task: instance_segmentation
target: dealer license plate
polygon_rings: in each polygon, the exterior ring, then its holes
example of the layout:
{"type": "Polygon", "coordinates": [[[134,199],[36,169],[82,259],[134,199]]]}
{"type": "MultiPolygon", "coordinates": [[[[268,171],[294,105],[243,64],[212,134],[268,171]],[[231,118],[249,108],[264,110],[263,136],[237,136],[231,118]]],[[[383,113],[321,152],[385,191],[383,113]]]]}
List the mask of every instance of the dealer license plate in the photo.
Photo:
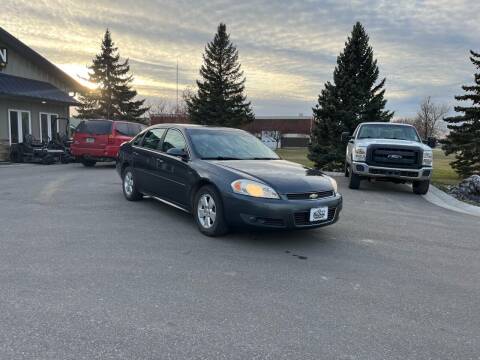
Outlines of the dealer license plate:
{"type": "Polygon", "coordinates": [[[310,222],[314,222],[326,220],[328,219],[328,207],[322,207],[318,208],[312,208],[310,211],[310,222]]]}
{"type": "Polygon", "coordinates": [[[86,138],[86,143],[94,143],[95,142],[95,138],[86,138]]]}

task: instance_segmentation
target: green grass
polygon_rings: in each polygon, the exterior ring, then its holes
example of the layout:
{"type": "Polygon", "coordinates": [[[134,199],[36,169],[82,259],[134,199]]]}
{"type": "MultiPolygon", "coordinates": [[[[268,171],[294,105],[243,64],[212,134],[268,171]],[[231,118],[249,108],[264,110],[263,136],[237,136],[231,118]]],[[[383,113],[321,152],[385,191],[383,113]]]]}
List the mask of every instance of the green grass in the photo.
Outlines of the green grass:
{"type": "MultiPolygon", "coordinates": [[[[453,155],[446,156],[441,149],[434,149],[434,169],[432,179],[433,183],[440,186],[450,185],[458,183],[461,180],[451,167],[450,164],[454,159],[453,155]]],[[[299,163],[309,167],[313,167],[313,163],[307,157],[308,148],[295,148],[293,149],[279,149],[276,151],[278,155],[287,160],[299,163]]]]}
{"type": "Polygon", "coordinates": [[[308,149],[306,148],[290,148],[288,149],[277,149],[276,152],[279,156],[286,160],[299,163],[308,167],[313,167],[313,162],[308,159],[307,157],[308,149]]]}
{"type": "Polygon", "coordinates": [[[457,184],[461,180],[454,170],[451,168],[450,163],[455,160],[453,155],[446,156],[441,149],[438,148],[433,150],[434,164],[434,168],[432,178],[432,182],[436,185],[442,186],[449,185],[457,184]]]}

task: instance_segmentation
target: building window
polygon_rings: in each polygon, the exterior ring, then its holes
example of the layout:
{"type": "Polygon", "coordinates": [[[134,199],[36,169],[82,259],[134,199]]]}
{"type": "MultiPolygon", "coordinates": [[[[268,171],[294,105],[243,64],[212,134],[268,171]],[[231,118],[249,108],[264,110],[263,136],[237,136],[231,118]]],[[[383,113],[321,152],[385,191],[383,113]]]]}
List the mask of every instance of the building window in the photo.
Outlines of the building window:
{"type": "Polygon", "coordinates": [[[40,141],[47,141],[52,140],[54,136],[55,136],[59,133],[59,129],[58,114],[44,113],[40,113],[40,141]]]}
{"type": "Polygon", "coordinates": [[[31,134],[31,120],[29,111],[21,110],[9,110],[9,136],[10,144],[21,143],[25,140],[26,135],[31,134]]]}

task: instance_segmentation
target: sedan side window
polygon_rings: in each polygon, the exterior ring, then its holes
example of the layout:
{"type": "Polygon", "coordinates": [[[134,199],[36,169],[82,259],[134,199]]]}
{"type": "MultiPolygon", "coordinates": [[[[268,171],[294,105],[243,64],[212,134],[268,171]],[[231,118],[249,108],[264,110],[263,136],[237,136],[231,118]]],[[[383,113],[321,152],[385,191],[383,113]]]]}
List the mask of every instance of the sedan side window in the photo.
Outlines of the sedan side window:
{"type": "Polygon", "coordinates": [[[140,145],[142,141],[143,137],[145,134],[141,133],[143,134],[138,134],[133,141],[133,145],[137,146],[141,146],[140,145]]]}
{"type": "Polygon", "coordinates": [[[153,129],[149,131],[148,131],[145,136],[143,142],[143,147],[149,149],[155,150],[159,150],[159,145],[163,136],[164,132],[165,134],[165,129],[153,129]]]}
{"type": "Polygon", "coordinates": [[[172,148],[176,148],[184,150],[186,149],[186,144],[185,140],[183,136],[179,131],[174,129],[170,129],[167,133],[163,142],[162,147],[162,151],[165,152],[172,148]]]}

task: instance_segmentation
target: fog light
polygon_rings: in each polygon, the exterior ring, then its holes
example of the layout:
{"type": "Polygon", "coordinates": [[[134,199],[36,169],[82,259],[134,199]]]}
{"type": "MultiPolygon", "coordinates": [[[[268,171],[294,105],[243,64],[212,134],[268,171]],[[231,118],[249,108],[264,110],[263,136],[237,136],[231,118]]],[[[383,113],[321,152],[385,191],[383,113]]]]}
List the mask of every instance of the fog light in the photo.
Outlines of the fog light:
{"type": "Polygon", "coordinates": [[[431,170],[424,170],[423,172],[423,176],[430,176],[431,172],[431,170]]]}
{"type": "Polygon", "coordinates": [[[362,165],[358,165],[357,163],[356,168],[356,170],[360,172],[363,172],[364,170],[364,166],[362,165]]]}

